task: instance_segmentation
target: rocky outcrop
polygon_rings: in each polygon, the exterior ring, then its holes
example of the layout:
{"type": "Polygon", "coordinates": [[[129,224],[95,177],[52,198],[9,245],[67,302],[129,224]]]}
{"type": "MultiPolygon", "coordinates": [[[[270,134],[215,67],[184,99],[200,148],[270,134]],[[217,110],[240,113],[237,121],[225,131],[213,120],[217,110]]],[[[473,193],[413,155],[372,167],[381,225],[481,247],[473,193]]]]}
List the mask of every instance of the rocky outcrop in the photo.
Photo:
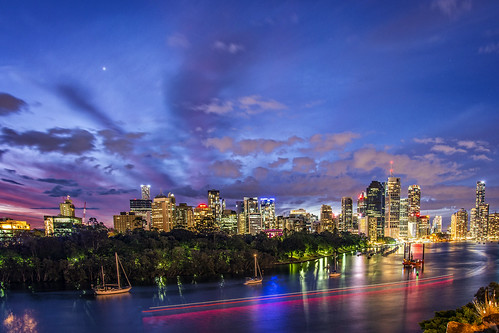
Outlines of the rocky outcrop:
{"type": "Polygon", "coordinates": [[[447,325],[446,333],[488,333],[499,332],[498,326],[499,324],[499,314],[494,314],[483,318],[484,323],[480,325],[466,324],[453,321],[449,322],[447,325]]]}

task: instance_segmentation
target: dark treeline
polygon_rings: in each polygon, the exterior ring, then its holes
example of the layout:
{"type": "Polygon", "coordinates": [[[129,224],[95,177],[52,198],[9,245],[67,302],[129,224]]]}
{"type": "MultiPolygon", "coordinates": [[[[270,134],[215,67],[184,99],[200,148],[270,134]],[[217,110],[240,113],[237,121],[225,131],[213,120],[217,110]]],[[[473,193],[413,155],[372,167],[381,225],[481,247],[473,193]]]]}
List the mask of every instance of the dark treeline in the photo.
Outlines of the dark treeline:
{"type": "Polygon", "coordinates": [[[137,229],[132,232],[109,237],[107,228],[98,225],[93,227],[81,227],[71,235],[63,237],[45,237],[39,233],[26,233],[12,241],[1,244],[0,253],[0,280],[4,288],[50,284],[56,284],[73,289],[86,289],[100,280],[101,265],[107,274],[106,279],[116,279],[114,253],[117,252],[130,280],[133,285],[149,285],[165,283],[166,279],[179,276],[204,277],[213,277],[220,274],[247,275],[251,272],[253,263],[253,254],[257,253],[259,262],[262,268],[268,268],[277,263],[293,261],[363,248],[368,245],[365,237],[344,232],[338,233],[325,232],[321,233],[291,232],[279,237],[268,238],[266,234],[229,236],[223,233],[202,234],[180,229],[169,232],[146,231],[137,229]]]}

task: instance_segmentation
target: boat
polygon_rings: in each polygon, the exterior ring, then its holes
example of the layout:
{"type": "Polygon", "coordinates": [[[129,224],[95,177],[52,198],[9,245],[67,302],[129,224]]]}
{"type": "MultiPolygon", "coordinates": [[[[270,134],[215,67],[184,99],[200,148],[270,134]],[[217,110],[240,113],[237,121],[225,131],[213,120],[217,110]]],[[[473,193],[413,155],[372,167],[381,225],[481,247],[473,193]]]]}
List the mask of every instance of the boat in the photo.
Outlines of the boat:
{"type": "Polygon", "coordinates": [[[257,256],[258,255],[254,254],[254,276],[251,278],[247,278],[244,284],[247,285],[254,285],[262,283],[263,279],[262,273],[257,261],[257,256]]]}
{"type": "Polygon", "coordinates": [[[116,262],[117,280],[117,284],[105,284],[105,276],[103,267],[101,265],[102,277],[102,285],[97,286],[93,288],[95,295],[112,295],[117,294],[128,293],[132,288],[125,271],[124,270],[120,260],[116,252],[115,253],[116,262]],[[127,281],[128,285],[124,286],[121,285],[120,276],[120,266],[127,281]]]}
{"type": "Polygon", "coordinates": [[[334,265],[333,270],[329,272],[329,277],[331,277],[332,278],[341,276],[341,273],[339,272],[337,272],[337,258],[335,254],[334,261],[334,265]]]}
{"type": "Polygon", "coordinates": [[[417,259],[416,260],[412,259],[403,259],[403,263],[402,264],[406,267],[414,267],[421,266],[424,262],[423,260],[417,259]]]}

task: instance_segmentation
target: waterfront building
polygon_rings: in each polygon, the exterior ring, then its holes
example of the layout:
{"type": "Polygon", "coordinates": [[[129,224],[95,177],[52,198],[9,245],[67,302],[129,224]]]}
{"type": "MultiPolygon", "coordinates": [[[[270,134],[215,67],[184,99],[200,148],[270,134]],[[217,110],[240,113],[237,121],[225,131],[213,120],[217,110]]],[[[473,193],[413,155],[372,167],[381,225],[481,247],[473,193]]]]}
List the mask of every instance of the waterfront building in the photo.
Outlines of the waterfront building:
{"type": "Polygon", "coordinates": [[[422,237],[430,235],[431,233],[430,216],[426,215],[420,215],[418,223],[418,237],[422,237]]]}
{"type": "Polygon", "coordinates": [[[441,233],[442,231],[442,216],[435,216],[433,220],[432,228],[433,233],[441,233]]]}
{"type": "Polygon", "coordinates": [[[114,230],[121,233],[132,230],[142,228],[142,229],[146,226],[146,221],[139,215],[137,215],[133,212],[122,212],[118,215],[113,215],[113,220],[114,230]]]}
{"type": "Polygon", "coordinates": [[[352,198],[348,197],[342,197],[341,202],[341,208],[342,206],[341,215],[340,226],[339,230],[342,231],[353,231],[353,203],[352,198]]]}
{"type": "Polygon", "coordinates": [[[150,185],[141,185],[141,199],[144,200],[151,200],[150,191],[150,185]]]}
{"type": "Polygon", "coordinates": [[[155,229],[159,231],[163,231],[168,232],[172,230],[175,224],[175,217],[176,219],[175,210],[175,197],[171,192],[167,195],[161,193],[155,197],[152,203],[152,218],[151,229],[155,229]]]}
{"type": "Polygon", "coordinates": [[[208,191],[208,205],[211,210],[212,210],[212,215],[214,219],[216,224],[219,225],[222,213],[221,201],[220,196],[220,192],[217,190],[212,189],[208,191]]]}
{"type": "Polygon", "coordinates": [[[489,216],[488,239],[497,240],[499,239],[499,213],[495,212],[496,213],[490,213],[489,216]]]}
{"type": "Polygon", "coordinates": [[[334,228],[333,221],[334,216],[332,210],[331,206],[323,204],[321,207],[320,220],[320,227],[321,231],[323,231],[327,230],[332,232],[334,228]]]}
{"type": "Polygon", "coordinates": [[[477,181],[476,188],[476,206],[474,207],[477,207],[482,204],[485,204],[485,182],[483,181],[477,181]]]}
{"type": "Polygon", "coordinates": [[[476,223],[477,235],[477,239],[483,241],[487,239],[488,238],[488,234],[489,212],[489,204],[483,203],[478,206],[477,212],[476,223]]]}
{"type": "Polygon", "coordinates": [[[194,214],[193,207],[188,205],[185,203],[180,203],[176,208],[175,212],[176,212],[175,228],[178,228],[192,230],[194,229],[194,214]]]}
{"type": "Polygon", "coordinates": [[[30,230],[30,225],[25,221],[14,220],[9,218],[4,218],[0,219],[0,240],[4,240],[9,239],[16,235],[16,234],[30,230]]]}
{"type": "Polygon", "coordinates": [[[478,233],[478,226],[477,209],[478,208],[474,207],[470,209],[470,235],[472,239],[477,239],[478,233]]]}
{"type": "Polygon", "coordinates": [[[369,239],[380,238],[384,236],[384,222],[385,214],[384,210],[385,204],[385,198],[384,194],[385,192],[383,184],[378,181],[372,181],[368,188],[366,189],[367,201],[367,209],[366,213],[369,218],[369,230],[370,234],[373,231],[372,224],[375,219],[377,225],[376,230],[377,235],[375,236],[369,234],[368,237],[369,239]]]}
{"type": "Polygon", "coordinates": [[[259,203],[260,207],[259,207],[262,220],[263,228],[266,229],[275,229],[276,227],[275,204],[275,198],[259,198],[259,203]]]}
{"type": "Polygon", "coordinates": [[[408,237],[408,213],[409,203],[408,198],[404,198],[400,200],[399,230],[399,237],[405,241],[408,237]]]}
{"type": "Polygon", "coordinates": [[[391,176],[388,180],[386,184],[385,203],[385,237],[399,238],[400,228],[400,201],[401,187],[400,178],[391,176]]]}
{"type": "Polygon", "coordinates": [[[451,216],[451,240],[462,240],[466,239],[467,234],[468,230],[468,215],[467,211],[463,208],[460,209],[460,210],[455,213],[451,216]]]}
{"type": "Polygon", "coordinates": [[[68,195],[65,200],[65,201],[59,204],[60,212],[60,216],[75,217],[75,207],[69,195],[68,195]]]}
{"type": "Polygon", "coordinates": [[[408,216],[416,216],[420,215],[421,190],[419,185],[410,185],[408,188],[408,216]]]}

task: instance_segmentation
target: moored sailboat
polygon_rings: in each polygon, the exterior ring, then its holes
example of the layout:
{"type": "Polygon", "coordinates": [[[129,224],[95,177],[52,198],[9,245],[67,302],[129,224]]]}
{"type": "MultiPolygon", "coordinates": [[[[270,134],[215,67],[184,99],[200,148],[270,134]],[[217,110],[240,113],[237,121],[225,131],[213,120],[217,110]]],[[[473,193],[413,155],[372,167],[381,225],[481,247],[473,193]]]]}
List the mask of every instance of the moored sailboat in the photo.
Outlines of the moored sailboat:
{"type": "Polygon", "coordinates": [[[335,254],[334,259],[334,263],[333,270],[329,272],[329,277],[337,277],[341,276],[341,273],[339,272],[337,272],[337,258],[335,254]]]}
{"type": "Polygon", "coordinates": [[[251,278],[247,278],[244,284],[247,285],[253,285],[262,283],[263,279],[262,273],[257,260],[257,256],[258,255],[254,254],[254,276],[251,278]]]}
{"type": "Polygon", "coordinates": [[[117,280],[117,284],[105,284],[105,276],[104,271],[101,265],[102,277],[102,285],[97,286],[93,288],[95,295],[110,295],[126,293],[130,291],[132,287],[124,270],[120,260],[116,252],[115,253],[116,262],[117,280]],[[120,276],[120,266],[127,281],[128,285],[124,286],[121,285],[120,276]]]}

